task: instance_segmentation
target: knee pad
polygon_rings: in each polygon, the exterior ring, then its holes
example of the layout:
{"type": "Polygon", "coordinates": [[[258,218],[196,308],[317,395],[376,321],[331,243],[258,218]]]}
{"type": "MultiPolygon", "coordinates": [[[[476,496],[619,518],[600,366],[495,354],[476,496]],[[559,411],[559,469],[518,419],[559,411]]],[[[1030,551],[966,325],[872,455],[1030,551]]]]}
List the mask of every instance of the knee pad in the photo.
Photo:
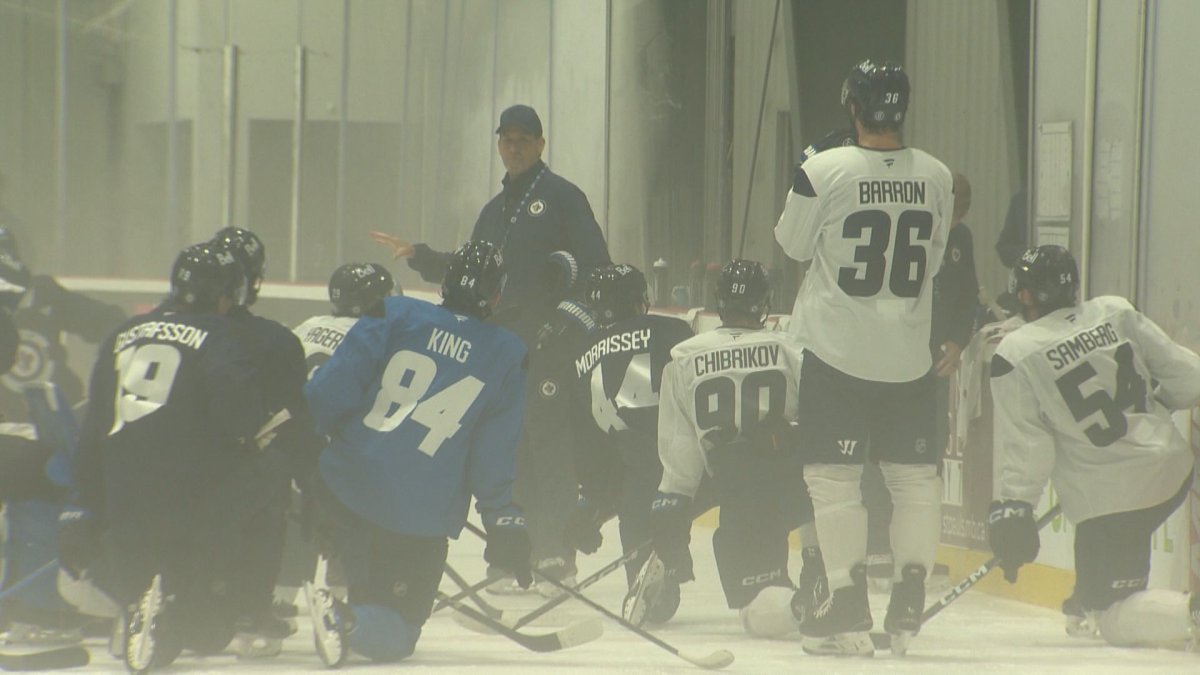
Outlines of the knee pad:
{"type": "Polygon", "coordinates": [[[927,464],[912,465],[881,462],[880,466],[893,501],[893,512],[890,530],[890,537],[897,574],[907,564],[919,564],[932,571],[940,538],[940,515],[942,492],[941,480],[935,465],[927,464]]]}
{"type": "Polygon", "coordinates": [[[790,585],[787,568],[788,552],[787,532],[777,528],[766,530],[759,528],[732,528],[723,524],[713,534],[713,550],[719,576],[728,605],[732,610],[744,607],[766,587],[773,586],[790,585]]]}
{"type": "Polygon", "coordinates": [[[778,586],[765,587],[744,607],[738,611],[745,631],[752,636],[767,638],[780,638],[799,630],[791,609],[791,599],[795,593],[794,589],[778,586]]]}
{"type": "Polygon", "coordinates": [[[812,464],[805,467],[804,478],[813,501],[817,534],[820,541],[831,590],[851,586],[850,569],[865,558],[867,517],[862,502],[860,482],[863,466],[857,465],[812,464]]]}
{"type": "Polygon", "coordinates": [[[348,636],[349,647],[360,655],[377,662],[394,662],[409,657],[414,651],[416,642],[420,634],[420,629],[411,627],[400,614],[394,610],[378,605],[351,605],[355,620],[355,624],[348,636]]]}
{"type": "Polygon", "coordinates": [[[1188,594],[1162,589],[1152,589],[1135,593],[1124,599],[1114,603],[1099,613],[1098,624],[1101,636],[1109,643],[1115,646],[1175,646],[1188,641],[1190,634],[1188,594]]]}

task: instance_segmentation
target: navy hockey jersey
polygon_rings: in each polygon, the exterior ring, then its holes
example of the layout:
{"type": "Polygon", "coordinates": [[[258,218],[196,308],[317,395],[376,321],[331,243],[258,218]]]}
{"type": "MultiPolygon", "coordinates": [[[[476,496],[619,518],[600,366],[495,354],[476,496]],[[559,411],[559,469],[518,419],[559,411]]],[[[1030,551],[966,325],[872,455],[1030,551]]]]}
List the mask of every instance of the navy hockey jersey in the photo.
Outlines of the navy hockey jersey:
{"type": "Polygon", "coordinates": [[[672,347],[693,335],[688,324],[676,318],[647,314],[626,319],[589,334],[574,362],[576,417],[580,438],[577,456],[581,493],[590,499],[610,503],[626,472],[659,470],[656,447],[659,394],[663,370],[670,360],[672,347]]]}
{"type": "Polygon", "coordinates": [[[510,507],[515,469],[515,448],[521,429],[526,384],[526,349],[514,333],[411,297],[388,297],[385,318],[363,317],[351,328],[328,362],[317,370],[305,389],[318,430],[331,436],[331,442],[320,458],[320,474],[335,496],[358,515],[393,532],[412,535],[456,537],[464,523],[470,496],[475,495],[478,509],[485,513],[510,507]]]}
{"type": "Polygon", "coordinates": [[[254,451],[253,436],[266,419],[266,410],[250,348],[252,338],[239,324],[219,315],[175,312],[161,307],[148,314],[131,319],[103,342],[91,378],[89,409],[81,432],[79,456],[74,473],[81,506],[102,515],[111,525],[190,513],[212,499],[213,489],[254,451]]]}

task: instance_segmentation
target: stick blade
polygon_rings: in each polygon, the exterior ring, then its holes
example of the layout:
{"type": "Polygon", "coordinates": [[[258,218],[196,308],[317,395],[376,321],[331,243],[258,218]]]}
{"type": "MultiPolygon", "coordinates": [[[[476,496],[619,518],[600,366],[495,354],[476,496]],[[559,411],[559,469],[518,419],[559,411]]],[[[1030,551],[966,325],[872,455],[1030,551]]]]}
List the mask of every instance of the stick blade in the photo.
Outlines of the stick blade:
{"type": "Polygon", "coordinates": [[[577,646],[597,639],[603,635],[603,624],[599,618],[590,618],[570,625],[558,632],[561,648],[567,648],[577,646]]]}
{"type": "Polygon", "coordinates": [[[6,650],[0,653],[0,669],[7,671],[33,671],[54,670],[87,666],[90,662],[90,655],[87,649],[78,644],[50,649],[30,650],[6,650]]]}
{"type": "Polygon", "coordinates": [[[681,651],[677,654],[686,661],[698,667],[713,670],[725,668],[734,662],[734,654],[728,650],[720,649],[707,655],[699,656],[681,651]]]}

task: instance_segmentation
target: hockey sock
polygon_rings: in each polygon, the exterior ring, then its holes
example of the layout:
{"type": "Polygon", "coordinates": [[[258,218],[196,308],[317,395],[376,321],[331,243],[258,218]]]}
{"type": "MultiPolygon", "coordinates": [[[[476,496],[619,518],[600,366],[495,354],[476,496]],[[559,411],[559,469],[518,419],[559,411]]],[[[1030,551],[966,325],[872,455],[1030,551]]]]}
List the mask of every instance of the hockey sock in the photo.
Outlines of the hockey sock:
{"type": "Polygon", "coordinates": [[[853,585],[850,575],[851,568],[863,560],[866,550],[866,511],[861,502],[861,492],[860,485],[862,466],[848,465],[814,464],[805,467],[804,476],[815,507],[815,523],[827,572],[830,592],[853,585]]]}
{"type": "Polygon", "coordinates": [[[911,465],[881,462],[880,467],[891,494],[894,507],[890,529],[895,571],[893,581],[900,581],[900,573],[907,564],[919,564],[929,571],[933,568],[940,536],[940,509],[942,493],[941,479],[937,474],[936,466],[927,464],[911,465]]]}

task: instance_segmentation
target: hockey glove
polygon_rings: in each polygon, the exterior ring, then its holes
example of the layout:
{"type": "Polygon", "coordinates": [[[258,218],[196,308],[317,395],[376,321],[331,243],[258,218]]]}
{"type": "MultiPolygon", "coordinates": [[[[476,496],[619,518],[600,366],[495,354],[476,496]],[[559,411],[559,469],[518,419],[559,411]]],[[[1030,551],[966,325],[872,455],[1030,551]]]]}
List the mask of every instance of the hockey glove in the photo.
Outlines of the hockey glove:
{"type": "Polygon", "coordinates": [[[691,520],[691,498],[684,495],[659,492],[653,502],[651,513],[651,526],[654,548],[666,569],[667,575],[671,577],[678,583],[683,583],[694,579],[692,559],[689,548],[691,520]]]}
{"type": "Polygon", "coordinates": [[[1038,529],[1033,516],[1033,506],[1027,502],[1016,500],[998,500],[992,502],[989,509],[988,528],[989,543],[994,553],[1000,560],[999,565],[1004,571],[1005,579],[1010,583],[1015,583],[1020,566],[1034,561],[1038,555],[1040,544],[1038,529]]]}
{"type": "Polygon", "coordinates": [[[596,504],[581,496],[567,521],[564,534],[564,538],[566,545],[585,554],[595,553],[599,548],[603,540],[600,529],[603,523],[607,521],[611,514],[606,514],[596,504]]]}
{"type": "Polygon", "coordinates": [[[60,513],[58,521],[59,525],[57,534],[58,556],[60,566],[75,579],[79,579],[85,571],[101,554],[102,546],[102,533],[98,521],[86,510],[76,507],[69,507],[60,513]]]}
{"type": "Polygon", "coordinates": [[[853,129],[841,129],[830,132],[820,140],[807,146],[802,152],[799,165],[803,165],[804,162],[823,151],[836,147],[853,146],[857,144],[857,132],[853,129]]]}
{"type": "Polygon", "coordinates": [[[532,584],[531,545],[524,516],[517,509],[505,509],[504,511],[483,516],[484,524],[488,537],[483,559],[490,565],[512,573],[521,588],[527,588],[532,584]]]}

